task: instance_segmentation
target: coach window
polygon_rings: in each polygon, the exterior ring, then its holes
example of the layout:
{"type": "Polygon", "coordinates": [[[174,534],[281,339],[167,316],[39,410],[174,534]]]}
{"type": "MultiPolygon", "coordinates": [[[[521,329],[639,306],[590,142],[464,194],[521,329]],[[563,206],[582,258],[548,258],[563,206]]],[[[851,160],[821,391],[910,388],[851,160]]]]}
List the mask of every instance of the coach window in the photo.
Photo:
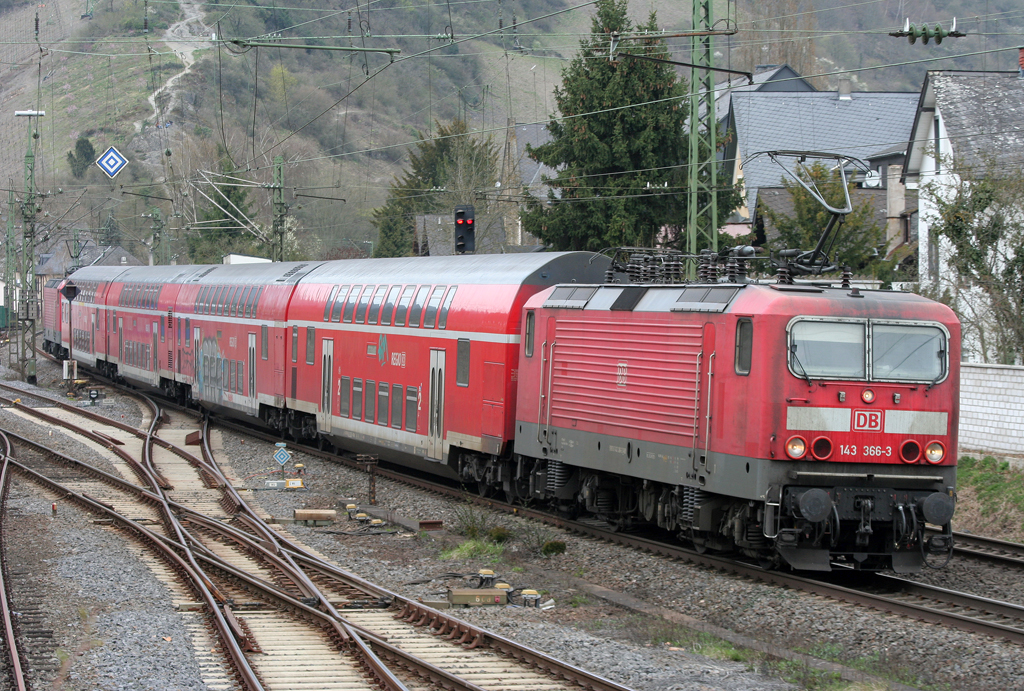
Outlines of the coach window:
{"type": "Polygon", "coordinates": [[[426,303],[428,294],[430,290],[430,286],[422,286],[417,293],[409,313],[408,325],[411,327],[419,327],[424,305],[426,303]]]}
{"type": "Polygon", "coordinates": [[[533,352],[535,321],[535,313],[532,311],[528,311],[526,316],[525,333],[525,355],[532,358],[533,352]]]}
{"type": "Polygon", "coordinates": [[[348,417],[350,412],[351,386],[351,381],[349,377],[341,377],[340,388],[340,408],[339,415],[342,417],[348,417]]]}
{"type": "Polygon", "coordinates": [[[449,312],[449,310],[458,287],[459,286],[452,286],[444,301],[439,315],[438,328],[445,329],[449,312]]]}
{"type": "Polygon", "coordinates": [[[402,385],[397,384],[393,384],[391,388],[391,426],[396,429],[401,429],[402,425],[402,415],[403,389],[402,385]]]}
{"type": "Polygon", "coordinates": [[[409,306],[415,286],[409,285],[411,286],[406,286],[402,293],[399,303],[396,310],[394,322],[395,326],[404,326],[409,306]]]}
{"type": "Polygon", "coordinates": [[[377,324],[380,308],[387,290],[388,286],[378,286],[372,300],[367,317],[367,324],[377,324]]]}
{"type": "Polygon", "coordinates": [[[389,408],[388,404],[389,396],[389,384],[381,382],[378,389],[377,408],[377,422],[379,425],[388,426],[388,414],[389,408]]]}
{"type": "Polygon", "coordinates": [[[395,304],[397,300],[401,287],[399,286],[393,286],[388,293],[381,312],[380,319],[380,325],[390,325],[395,304]]]}
{"type": "Polygon", "coordinates": [[[375,419],[375,411],[376,385],[374,381],[368,380],[365,383],[365,399],[366,403],[365,408],[365,421],[369,423],[374,423],[375,419]]]}
{"type": "Polygon", "coordinates": [[[336,297],[331,313],[331,322],[340,322],[342,312],[349,290],[349,286],[341,286],[336,297]]]}
{"type": "Polygon", "coordinates": [[[431,294],[424,313],[423,328],[434,328],[436,323],[437,314],[443,297],[446,286],[436,286],[431,294]]]}
{"type": "Polygon", "coordinates": [[[268,360],[268,340],[269,342],[268,325],[261,325],[261,360],[268,360]]]}
{"type": "Polygon", "coordinates": [[[299,334],[299,327],[294,325],[293,324],[292,331],[292,362],[295,363],[297,362],[299,334]]]}
{"type": "Polygon", "coordinates": [[[315,356],[315,327],[307,327],[306,332],[306,364],[314,364],[315,356]]]}
{"type": "Polygon", "coordinates": [[[346,303],[343,316],[343,323],[352,323],[356,304],[359,298],[362,287],[361,285],[354,285],[349,293],[346,303]]]}
{"type": "Polygon", "coordinates": [[[225,298],[227,290],[227,286],[223,286],[218,289],[215,298],[215,313],[219,316],[223,316],[224,312],[224,308],[225,298]]]}
{"type": "Polygon", "coordinates": [[[200,310],[200,306],[202,297],[205,290],[205,287],[200,287],[196,295],[194,303],[194,313],[198,314],[200,310]]]}
{"type": "Polygon", "coordinates": [[[188,349],[190,342],[190,335],[191,331],[190,318],[186,318],[185,323],[185,332],[184,347],[188,349]]]}
{"type": "Polygon", "coordinates": [[[362,419],[363,387],[363,383],[361,379],[353,379],[352,404],[352,418],[358,420],[362,419]]]}
{"type": "Polygon", "coordinates": [[[260,286],[255,292],[256,296],[253,302],[252,316],[254,319],[257,315],[259,304],[262,297],[264,291],[264,287],[260,286]]]}
{"type": "Polygon", "coordinates": [[[246,297],[244,316],[247,318],[251,318],[253,315],[253,305],[257,292],[255,285],[249,291],[247,298],[246,297]]]}
{"type": "Polygon", "coordinates": [[[367,310],[368,309],[374,288],[373,286],[367,286],[359,300],[358,305],[356,310],[355,321],[361,324],[365,322],[367,310]]]}
{"type": "Polygon", "coordinates": [[[245,317],[245,305],[247,297],[250,291],[250,287],[241,287],[237,299],[236,309],[235,311],[237,317],[245,317]]]}
{"type": "Polygon", "coordinates": [[[204,293],[200,308],[202,314],[211,314],[210,306],[212,302],[212,298],[216,288],[215,286],[207,286],[204,293]]]}
{"type": "Polygon", "coordinates": [[[459,386],[469,386],[470,362],[470,339],[458,339],[457,346],[456,383],[459,386]]]}
{"type": "Polygon", "coordinates": [[[736,334],[735,357],[735,372],[740,375],[746,375],[750,374],[752,355],[752,333],[753,335],[752,322],[750,319],[742,318],[737,321],[736,334]]]}
{"type": "Polygon", "coordinates": [[[339,286],[334,286],[331,290],[325,304],[323,316],[323,321],[327,322],[330,317],[331,308],[336,294],[338,290],[339,286]]]}
{"type": "Polygon", "coordinates": [[[412,432],[416,432],[418,405],[418,388],[409,385],[406,390],[406,401],[405,422],[407,431],[412,432]]]}
{"type": "Polygon", "coordinates": [[[226,314],[231,317],[236,317],[237,299],[238,295],[241,289],[237,285],[231,288],[228,300],[226,314]]]}

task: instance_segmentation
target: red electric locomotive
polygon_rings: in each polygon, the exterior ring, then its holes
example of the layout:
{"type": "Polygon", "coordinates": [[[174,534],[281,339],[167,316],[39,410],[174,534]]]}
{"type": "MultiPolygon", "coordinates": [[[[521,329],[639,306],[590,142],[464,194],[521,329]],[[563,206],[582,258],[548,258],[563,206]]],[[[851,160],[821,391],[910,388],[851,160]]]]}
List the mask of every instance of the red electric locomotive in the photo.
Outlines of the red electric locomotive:
{"type": "Polygon", "coordinates": [[[528,254],[194,267],[87,268],[70,277],[90,297],[67,313],[67,302],[45,301],[44,310],[65,309],[59,343],[47,332],[47,350],[67,355],[73,335],[74,357],[99,370],[229,414],[253,417],[293,437],[352,450],[470,482],[484,494],[503,490],[508,499],[548,501],[570,512],[586,511],[620,527],[649,524],[679,533],[703,549],[742,551],[767,563],[827,571],[836,560],[864,569],[917,570],[930,552],[951,550],[958,401],[959,324],[949,308],[913,294],[808,284],[758,284],[736,275],[728,282],[662,284],[637,274],[633,283],[614,283],[608,259],[586,253],[528,254]],[[944,534],[925,539],[925,522],[944,527],[944,534]]]}

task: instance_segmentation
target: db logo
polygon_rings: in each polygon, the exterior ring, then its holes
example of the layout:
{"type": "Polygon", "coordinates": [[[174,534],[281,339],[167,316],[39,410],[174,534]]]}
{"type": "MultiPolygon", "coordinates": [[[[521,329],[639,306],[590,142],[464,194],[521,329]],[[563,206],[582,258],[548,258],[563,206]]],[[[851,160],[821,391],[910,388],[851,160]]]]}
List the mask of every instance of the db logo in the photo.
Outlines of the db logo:
{"type": "Polygon", "coordinates": [[[853,431],[860,431],[878,432],[882,431],[882,411],[870,410],[853,410],[853,431]]]}

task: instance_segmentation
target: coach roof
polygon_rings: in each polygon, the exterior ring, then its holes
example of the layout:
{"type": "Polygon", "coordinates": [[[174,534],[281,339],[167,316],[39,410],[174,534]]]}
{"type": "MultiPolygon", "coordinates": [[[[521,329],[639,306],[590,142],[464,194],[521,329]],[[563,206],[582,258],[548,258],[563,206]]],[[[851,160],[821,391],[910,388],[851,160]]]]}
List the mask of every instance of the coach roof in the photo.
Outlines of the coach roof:
{"type": "Polygon", "coordinates": [[[572,252],[552,253],[533,253],[469,255],[437,257],[411,257],[380,259],[361,259],[327,262],[308,273],[302,282],[317,283],[379,283],[432,284],[436,282],[491,285],[548,284],[562,282],[601,282],[609,259],[589,252],[572,252]]]}

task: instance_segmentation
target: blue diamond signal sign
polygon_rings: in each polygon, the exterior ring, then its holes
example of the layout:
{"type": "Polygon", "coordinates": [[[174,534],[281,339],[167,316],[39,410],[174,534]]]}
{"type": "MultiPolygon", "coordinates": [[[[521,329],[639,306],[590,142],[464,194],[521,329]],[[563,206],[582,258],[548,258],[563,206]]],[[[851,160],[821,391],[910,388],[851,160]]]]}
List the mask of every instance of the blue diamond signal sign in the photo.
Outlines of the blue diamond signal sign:
{"type": "Polygon", "coordinates": [[[274,452],[273,457],[280,465],[284,466],[291,458],[291,454],[287,449],[283,448],[279,448],[274,452]]]}
{"type": "Polygon", "coordinates": [[[112,180],[129,162],[115,147],[111,146],[97,159],[96,163],[112,180]]]}

